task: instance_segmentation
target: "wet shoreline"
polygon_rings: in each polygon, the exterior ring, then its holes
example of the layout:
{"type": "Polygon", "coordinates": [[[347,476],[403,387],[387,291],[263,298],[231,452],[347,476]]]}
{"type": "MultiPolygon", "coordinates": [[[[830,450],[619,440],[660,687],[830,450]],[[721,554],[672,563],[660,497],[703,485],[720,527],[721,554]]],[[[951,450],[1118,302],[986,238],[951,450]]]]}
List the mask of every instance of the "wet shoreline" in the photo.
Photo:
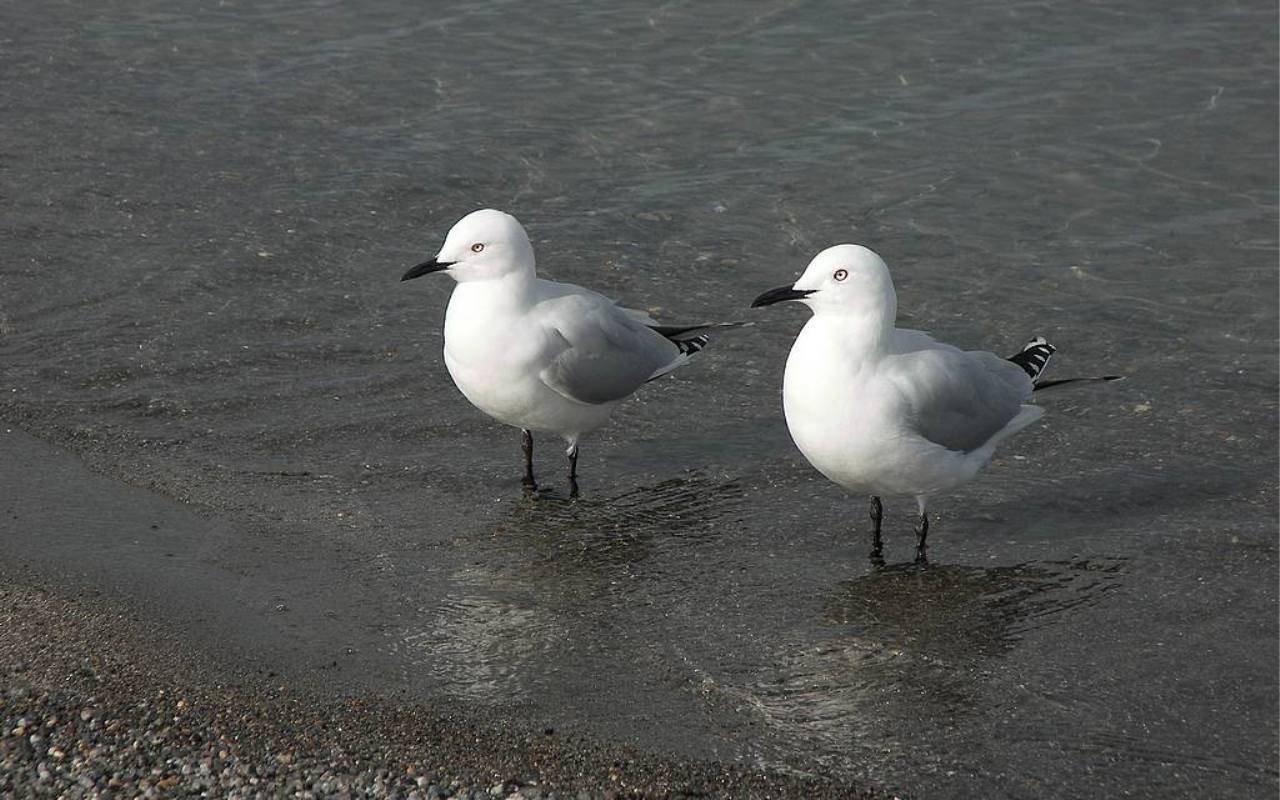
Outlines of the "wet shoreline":
{"type": "Polygon", "coordinates": [[[559,734],[552,729],[521,734],[521,725],[478,724],[436,708],[387,698],[334,696],[275,677],[224,674],[195,658],[197,653],[95,591],[75,592],[13,576],[0,571],[0,723],[0,791],[25,796],[97,796],[210,792],[223,796],[272,796],[296,792],[325,797],[347,792],[410,798],[462,797],[553,798],[653,796],[778,797],[888,797],[843,783],[757,772],[729,765],[684,762],[559,734]]]}
{"type": "MultiPolygon", "coordinates": [[[[300,730],[341,728],[356,702],[370,727],[389,717],[404,721],[394,737],[369,727],[368,745],[382,755],[348,751],[325,737],[297,765],[236,757],[210,775],[200,770],[207,751],[187,753],[188,774],[151,774],[147,781],[219,780],[272,782],[389,789],[515,789],[595,792],[619,788],[609,765],[626,762],[630,787],[643,796],[706,792],[721,796],[842,796],[870,785],[855,775],[890,774],[905,795],[913,794],[911,778],[883,766],[909,745],[882,731],[976,722],[975,709],[1003,706],[1001,725],[1038,731],[1045,700],[988,697],[1002,685],[1002,662],[1081,661],[1076,649],[1102,664],[1087,630],[1061,630],[1062,620],[1092,615],[1101,635],[1131,590],[1131,556],[990,567],[899,563],[835,583],[813,611],[820,636],[813,645],[781,642],[770,649],[778,658],[738,674],[726,667],[708,669],[687,645],[678,651],[689,680],[729,758],[713,764],[698,749],[710,736],[655,717],[656,699],[628,675],[601,676],[618,693],[578,699],[571,715],[554,720],[545,702],[509,702],[526,680],[521,625],[537,624],[518,593],[499,615],[471,594],[453,611],[467,626],[442,616],[428,629],[393,627],[395,594],[370,583],[314,541],[300,552],[294,538],[252,529],[93,472],[72,455],[15,429],[6,429],[0,479],[12,491],[0,509],[0,551],[6,608],[24,624],[5,626],[0,638],[10,655],[5,708],[58,715],[100,689],[75,654],[110,653],[124,658],[113,669],[129,678],[109,685],[122,725],[144,731],[155,721],[128,709],[164,690],[163,708],[196,695],[219,714],[230,704],[260,709],[247,729],[266,753],[288,748],[294,734],[272,728],[285,702],[300,730]],[[438,731],[442,741],[467,743],[423,755],[407,743],[393,762],[379,761],[418,725],[438,731]],[[422,786],[403,769],[416,759],[437,765],[422,786]],[[555,752],[544,753],[540,732],[555,730],[555,752]],[[666,756],[651,748],[670,724],[666,756]],[[646,722],[634,729],[622,722],[638,712],[646,722]],[[1067,651],[1036,654],[1040,642],[1067,651]],[[494,745],[473,755],[476,737],[494,745]],[[337,598],[369,591],[357,604],[337,598]]],[[[653,505],[656,486],[607,499],[512,501],[512,510],[481,543],[482,562],[455,575],[454,592],[478,579],[495,598],[528,580],[589,592],[599,574],[645,579],[643,568],[665,545],[632,528],[650,516],[667,521],[675,538],[708,536],[687,498],[731,504],[744,490],[732,487],[719,502],[708,488],[674,482],[664,504],[653,505]],[[502,553],[512,546],[527,553],[507,581],[502,553]]],[[[1244,785],[1268,778],[1241,762],[1205,755],[1193,786],[1211,786],[1219,768],[1244,785]]],[[[1259,539],[1236,537],[1230,570],[1269,553],[1259,539]]],[[[27,777],[39,781],[41,761],[24,748],[8,749],[27,777]]],[[[95,774],[132,751],[102,742],[95,774]]],[[[1160,670],[1162,641],[1131,641],[1160,670]]],[[[1239,720],[1261,710],[1243,693],[1233,700],[1239,720]]],[[[967,756],[942,747],[937,756],[958,763],[967,756]]],[[[572,647],[573,639],[553,630],[550,643],[572,647]]],[[[1093,676],[1108,683],[1123,661],[1093,676]]],[[[1131,773],[1117,761],[1112,786],[1131,773]]],[[[242,733],[237,722],[225,729],[232,740],[242,733]]],[[[641,670],[661,668],[642,659],[641,670]]]]}
{"type": "Polygon", "coordinates": [[[219,525],[146,492],[66,467],[67,455],[10,429],[3,440],[5,456],[32,472],[60,475],[52,494],[69,499],[70,510],[42,512],[7,504],[0,525],[0,768],[0,790],[40,796],[91,796],[95,792],[125,793],[206,791],[247,795],[312,791],[317,797],[345,791],[421,799],[452,796],[550,798],[649,796],[814,797],[886,796],[847,781],[811,778],[676,757],[598,741],[514,715],[371,689],[386,671],[361,667],[353,647],[340,646],[333,661],[322,664],[315,641],[300,645],[278,621],[298,611],[279,604],[265,613],[254,604],[272,600],[239,592],[217,568],[205,576],[205,587],[181,574],[131,572],[117,561],[121,553],[94,539],[95,525],[134,529],[130,536],[156,535],[163,528],[182,537],[208,535],[219,525]],[[76,558],[56,543],[79,526],[76,558]],[[208,587],[221,582],[227,594],[220,598],[208,587]]]}

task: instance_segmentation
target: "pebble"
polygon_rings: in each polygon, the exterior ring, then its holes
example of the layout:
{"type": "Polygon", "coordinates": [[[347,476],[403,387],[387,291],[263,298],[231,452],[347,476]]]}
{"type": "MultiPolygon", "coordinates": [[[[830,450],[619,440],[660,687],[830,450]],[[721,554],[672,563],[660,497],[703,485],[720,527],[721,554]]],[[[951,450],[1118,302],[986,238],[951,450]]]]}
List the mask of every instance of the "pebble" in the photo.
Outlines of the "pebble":
{"type": "MultiPolygon", "coordinates": [[[[185,666],[169,685],[158,683],[173,667],[149,650],[115,646],[121,628],[115,615],[94,622],[93,631],[110,631],[85,641],[81,620],[68,627],[68,605],[29,591],[23,604],[0,605],[0,675],[12,675],[19,661],[38,651],[39,663],[22,665],[23,677],[0,683],[0,798],[54,797],[132,800],[141,797],[183,797],[400,798],[404,800],[559,800],[629,796],[668,796],[674,768],[682,786],[715,787],[705,794],[722,797],[847,798],[875,793],[850,793],[845,787],[688,764],[662,765],[655,786],[576,791],[607,781],[604,772],[591,774],[602,756],[594,750],[565,750],[559,740],[536,736],[538,767],[509,767],[499,755],[487,760],[483,769],[503,769],[467,782],[459,778],[462,765],[475,770],[474,748],[481,740],[464,726],[455,741],[453,728],[443,726],[444,744],[431,750],[401,743],[424,735],[412,707],[402,707],[403,717],[387,738],[380,735],[387,721],[346,705],[300,703],[281,689],[230,690],[219,683],[200,683],[185,666]],[[565,790],[557,794],[523,781],[547,783],[546,767],[565,790]],[[464,754],[452,763],[450,751],[464,754]]],[[[84,609],[71,603],[70,611],[83,616],[84,609]]]]}
{"type": "Polygon", "coordinates": [[[287,794],[296,797],[371,797],[409,800],[484,799],[507,796],[507,785],[467,786],[455,781],[445,787],[411,770],[394,770],[378,765],[352,771],[305,762],[292,751],[245,753],[226,742],[206,741],[206,736],[174,732],[175,712],[190,710],[190,702],[184,699],[171,703],[165,698],[133,706],[146,724],[142,730],[113,719],[111,726],[66,723],[62,720],[97,721],[101,711],[83,702],[54,693],[0,688],[0,792],[3,796],[132,797],[150,798],[189,795],[254,797],[273,795],[288,786],[287,794]]]}

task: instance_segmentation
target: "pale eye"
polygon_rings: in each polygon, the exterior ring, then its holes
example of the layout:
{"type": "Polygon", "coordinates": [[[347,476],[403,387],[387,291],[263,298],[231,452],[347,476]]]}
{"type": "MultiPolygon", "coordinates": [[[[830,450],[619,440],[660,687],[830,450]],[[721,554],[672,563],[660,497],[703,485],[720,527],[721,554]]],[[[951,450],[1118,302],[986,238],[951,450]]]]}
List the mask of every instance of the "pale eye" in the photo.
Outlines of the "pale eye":
{"type": "Polygon", "coordinates": [[[848,276],[847,270],[843,269],[838,269],[833,273],[833,277],[837,282],[841,282],[845,280],[848,276]]]}
{"type": "Polygon", "coordinates": [[[484,244],[480,243],[475,243],[470,248],[473,253],[478,253],[484,250],[484,244]]]}

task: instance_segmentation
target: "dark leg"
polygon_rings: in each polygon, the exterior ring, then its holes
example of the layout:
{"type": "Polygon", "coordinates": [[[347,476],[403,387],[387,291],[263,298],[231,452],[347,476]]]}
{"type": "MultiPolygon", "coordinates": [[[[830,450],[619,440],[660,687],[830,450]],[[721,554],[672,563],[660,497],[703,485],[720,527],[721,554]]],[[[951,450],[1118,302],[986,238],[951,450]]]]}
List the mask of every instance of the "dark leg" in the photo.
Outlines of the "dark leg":
{"type": "Polygon", "coordinates": [[[533,440],[531,431],[522,428],[522,450],[524,455],[525,465],[525,474],[522,480],[522,486],[527,489],[532,490],[536,489],[536,483],[533,471],[533,440]]]}
{"type": "Polygon", "coordinates": [[[570,448],[568,455],[569,461],[569,473],[568,477],[570,486],[570,498],[577,497],[579,492],[576,471],[578,456],[578,448],[576,444],[570,448]]]}
{"type": "Polygon", "coordinates": [[[929,522],[927,513],[922,511],[919,517],[916,527],[916,531],[918,539],[917,544],[916,559],[916,563],[927,563],[926,550],[926,540],[929,528],[929,522]]]}
{"type": "Polygon", "coordinates": [[[883,561],[883,545],[881,535],[881,528],[883,516],[882,502],[878,496],[871,496],[869,513],[873,524],[872,533],[872,547],[870,556],[873,561],[883,561]]]}

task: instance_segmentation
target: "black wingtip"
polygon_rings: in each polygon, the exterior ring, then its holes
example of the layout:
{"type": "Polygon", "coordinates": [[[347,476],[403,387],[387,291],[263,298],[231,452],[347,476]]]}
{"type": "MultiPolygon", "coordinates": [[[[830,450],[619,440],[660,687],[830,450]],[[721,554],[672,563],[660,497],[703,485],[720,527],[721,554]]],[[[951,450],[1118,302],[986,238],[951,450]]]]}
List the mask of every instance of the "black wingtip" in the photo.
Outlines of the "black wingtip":
{"type": "Polygon", "coordinates": [[[709,337],[705,335],[700,335],[689,339],[671,340],[683,355],[692,355],[701,351],[709,342],[709,337]]]}
{"type": "Polygon", "coordinates": [[[735,322],[708,323],[680,326],[671,326],[656,324],[646,326],[678,346],[681,352],[687,354],[693,354],[704,348],[709,341],[709,331],[752,326],[753,323],[735,322]]]}
{"type": "Polygon", "coordinates": [[[1115,375],[1108,376],[1086,377],[1060,379],[1041,381],[1037,381],[1034,385],[1033,391],[1039,391],[1068,384],[1083,383],[1116,382],[1115,381],[1125,380],[1127,376],[1115,375]]]}
{"type": "Polygon", "coordinates": [[[1052,356],[1058,349],[1041,336],[1036,336],[1025,344],[1020,352],[1011,356],[1007,360],[1019,366],[1034,382],[1045,371],[1052,356]]]}
{"type": "Polygon", "coordinates": [[[688,325],[665,325],[653,323],[646,326],[665,338],[674,341],[685,339],[691,339],[713,329],[736,327],[740,323],[703,323],[688,325]]]}

